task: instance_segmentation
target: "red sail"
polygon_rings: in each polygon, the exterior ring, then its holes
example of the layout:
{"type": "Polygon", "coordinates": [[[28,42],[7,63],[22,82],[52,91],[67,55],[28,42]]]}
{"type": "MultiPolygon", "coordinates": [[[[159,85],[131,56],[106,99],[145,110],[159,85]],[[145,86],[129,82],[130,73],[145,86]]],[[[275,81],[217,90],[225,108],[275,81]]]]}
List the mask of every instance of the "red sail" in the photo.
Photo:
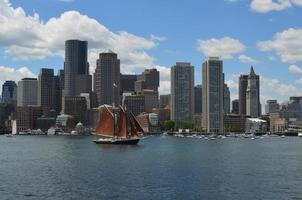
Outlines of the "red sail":
{"type": "Polygon", "coordinates": [[[119,118],[119,137],[124,138],[128,137],[127,136],[126,118],[126,116],[124,110],[123,111],[122,107],[120,107],[119,118]]]}
{"type": "Polygon", "coordinates": [[[105,105],[101,107],[100,116],[100,120],[96,128],[96,134],[100,135],[109,136],[113,137],[114,135],[114,120],[112,112],[110,111],[106,105],[105,105]]]}
{"type": "Polygon", "coordinates": [[[133,114],[131,113],[129,117],[130,119],[131,133],[131,137],[136,138],[140,137],[139,136],[139,134],[137,133],[142,132],[143,134],[143,130],[142,128],[138,122],[133,114]]]}

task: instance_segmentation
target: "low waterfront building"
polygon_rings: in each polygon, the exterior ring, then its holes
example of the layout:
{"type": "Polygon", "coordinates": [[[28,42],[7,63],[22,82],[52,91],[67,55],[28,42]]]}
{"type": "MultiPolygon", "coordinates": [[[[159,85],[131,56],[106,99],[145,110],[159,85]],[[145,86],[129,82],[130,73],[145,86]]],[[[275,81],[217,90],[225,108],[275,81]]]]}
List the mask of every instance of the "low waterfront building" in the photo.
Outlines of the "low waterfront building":
{"type": "Polygon", "coordinates": [[[246,121],[246,133],[257,134],[262,133],[260,134],[265,133],[266,133],[267,129],[267,121],[257,118],[247,118],[246,121]]]}
{"type": "Polygon", "coordinates": [[[56,125],[59,129],[60,128],[65,132],[70,133],[72,131],[76,124],[77,123],[74,117],[70,115],[63,114],[58,116],[57,117],[56,121],[56,125]]]}
{"type": "Polygon", "coordinates": [[[17,133],[29,130],[33,130],[37,128],[37,124],[36,122],[37,118],[41,116],[43,114],[43,110],[42,107],[38,106],[23,106],[21,107],[17,107],[16,115],[17,123],[17,133]]]}
{"type": "Polygon", "coordinates": [[[43,132],[47,132],[49,128],[54,127],[56,123],[56,118],[54,117],[45,116],[41,116],[36,119],[36,123],[37,129],[39,129],[43,131],[43,132]]]}
{"type": "Polygon", "coordinates": [[[82,96],[65,96],[65,105],[64,110],[65,108],[64,114],[65,114],[73,116],[77,123],[78,122],[82,122],[85,126],[87,123],[87,105],[86,98],[82,96]]]}
{"type": "Polygon", "coordinates": [[[167,120],[168,120],[172,119],[170,117],[170,111],[171,113],[169,106],[168,106],[164,108],[154,108],[153,107],[152,112],[158,115],[159,122],[163,122],[167,120]]]}
{"type": "Polygon", "coordinates": [[[246,121],[246,117],[238,114],[229,114],[224,116],[224,128],[225,132],[241,133],[245,132],[246,121]]]}
{"type": "Polygon", "coordinates": [[[138,122],[139,122],[145,133],[159,133],[160,131],[160,127],[158,117],[158,115],[154,113],[142,113],[136,117],[138,122]]]}

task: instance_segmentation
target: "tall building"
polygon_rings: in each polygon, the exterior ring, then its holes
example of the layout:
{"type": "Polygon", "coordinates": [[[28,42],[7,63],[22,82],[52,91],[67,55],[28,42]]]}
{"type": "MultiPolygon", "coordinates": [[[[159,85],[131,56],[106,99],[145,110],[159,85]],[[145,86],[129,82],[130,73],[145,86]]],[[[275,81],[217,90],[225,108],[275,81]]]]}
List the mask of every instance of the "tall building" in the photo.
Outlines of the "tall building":
{"type": "Polygon", "coordinates": [[[16,113],[17,125],[17,132],[26,131],[29,129],[31,129],[32,130],[37,128],[37,118],[41,116],[43,113],[42,108],[39,106],[35,106],[29,105],[31,106],[25,105],[27,106],[23,106],[17,107],[16,113]]]}
{"type": "Polygon", "coordinates": [[[12,104],[16,104],[17,102],[17,86],[15,82],[13,81],[5,81],[5,82],[2,86],[2,103],[12,104]]]}
{"type": "MultiPolygon", "coordinates": [[[[141,74],[137,76],[137,81],[140,82],[141,85],[144,85],[141,88],[141,90],[146,89],[157,91],[158,91],[159,83],[159,71],[157,69],[153,68],[154,69],[147,69],[141,74]]],[[[135,91],[138,92],[140,91],[135,91]]]]}
{"type": "Polygon", "coordinates": [[[196,85],[194,88],[194,93],[195,101],[194,106],[195,104],[195,114],[199,114],[202,113],[202,85],[196,85]]]}
{"type": "Polygon", "coordinates": [[[57,76],[54,76],[54,90],[55,97],[54,108],[57,114],[59,114],[62,110],[62,99],[64,87],[64,70],[59,70],[57,76]]]}
{"type": "Polygon", "coordinates": [[[224,102],[223,100],[224,110],[224,114],[229,114],[230,112],[230,102],[231,104],[230,99],[230,91],[228,86],[226,85],[228,84],[224,84],[224,92],[223,96],[224,102]]]}
{"type": "Polygon", "coordinates": [[[41,68],[40,71],[38,78],[38,106],[40,106],[44,109],[49,110],[55,109],[55,98],[56,100],[57,96],[55,96],[55,86],[54,71],[53,69],[41,68]]]}
{"type": "Polygon", "coordinates": [[[150,113],[151,113],[153,108],[158,108],[159,100],[158,95],[158,91],[156,91],[149,89],[144,89],[141,93],[145,98],[145,112],[150,113]]]}
{"type": "Polygon", "coordinates": [[[277,101],[278,100],[267,100],[266,103],[265,108],[265,112],[266,114],[270,114],[270,113],[278,111],[279,107],[279,105],[277,101]]]}
{"type": "Polygon", "coordinates": [[[239,114],[239,101],[240,100],[236,99],[232,101],[232,113],[235,114],[239,114]]]}
{"type": "Polygon", "coordinates": [[[223,108],[224,110],[223,103],[224,84],[223,71],[223,62],[217,57],[209,57],[202,65],[202,87],[203,85],[202,95],[203,99],[202,104],[202,109],[203,113],[202,120],[202,124],[203,128],[205,128],[208,133],[218,132],[223,133],[223,108]]]}
{"type": "Polygon", "coordinates": [[[99,106],[100,105],[106,104],[111,105],[114,103],[117,107],[120,103],[119,104],[120,86],[120,61],[117,56],[118,55],[110,50],[108,52],[104,52],[99,54],[99,59],[97,60],[95,73],[94,74],[94,90],[96,93],[99,106]]]}
{"type": "Polygon", "coordinates": [[[171,68],[171,119],[177,123],[188,120],[193,121],[194,107],[194,66],[187,62],[178,62],[173,66],[171,68]]]}
{"type": "MultiPolygon", "coordinates": [[[[88,45],[87,41],[73,40],[66,40],[65,43],[65,51],[64,74],[64,84],[63,99],[67,96],[78,96],[82,93],[90,93],[92,89],[92,77],[89,73],[89,64],[87,61],[87,51],[88,45]]],[[[64,99],[63,101],[63,111],[64,109],[64,99]]]]}
{"type": "Polygon", "coordinates": [[[125,92],[135,92],[135,83],[137,80],[137,75],[133,74],[120,74],[120,94],[123,94],[125,92]]]}
{"type": "MultiPolygon", "coordinates": [[[[247,115],[247,96],[248,82],[250,74],[241,74],[239,78],[239,114],[242,115],[247,115]]],[[[258,110],[259,108],[258,113],[261,113],[260,98],[260,87],[259,76],[255,74],[252,66],[250,72],[250,73],[254,73],[253,78],[256,79],[253,81],[257,82],[254,84],[256,84],[255,88],[257,92],[257,94],[254,94],[258,96],[258,103],[259,101],[258,110]]]]}
{"type": "Polygon", "coordinates": [[[239,114],[243,116],[247,115],[246,114],[246,94],[248,83],[248,75],[245,75],[241,74],[239,78],[239,114]]]}
{"type": "Polygon", "coordinates": [[[37,106],[38,104],[37,98],[38,96],[37,91],[38,93],[38,80],[35,78],[23,78],[22,80],[18,82],[17,95],[17,106],[37,106]]]}
{"type": "Polygon", "coordinates": [[[255,74],[253,67],[251,67],[250,73],[248,76],[248,84],[246,94],[246,115],[247,115],[253,118],[259,117],[261,114],[260,98],[259,95],[260,94],[259,87],[259,76],[255,74]]]}
{"type": "Polygon", "coordinates": [[[171,96],[170,94],[166,94],[164,95],[160,95],[159,99],[160,97],[160,103],[159,104],[160,108],[166,108],[164,107],[169,106],[170,108],[171,96]]]}
{"type": "Polygon", "coordinates": [[[145,112],[145,96],[141,95],[134,94],[136,95],[131,94],[127,94],[123,96],[122,106],[127,110],[131,112],[136,116],[144,112],[145,112]]]}
{"type": "Polygon", "coordinates": [[[80,122],[86,125],[88,120],[87,119],[87,102],[85,97],[81,96],[66,96],[65,99],[65,109],[64,113],[68,115],[71,115],[77,121],[75,122],[80,122]]]}

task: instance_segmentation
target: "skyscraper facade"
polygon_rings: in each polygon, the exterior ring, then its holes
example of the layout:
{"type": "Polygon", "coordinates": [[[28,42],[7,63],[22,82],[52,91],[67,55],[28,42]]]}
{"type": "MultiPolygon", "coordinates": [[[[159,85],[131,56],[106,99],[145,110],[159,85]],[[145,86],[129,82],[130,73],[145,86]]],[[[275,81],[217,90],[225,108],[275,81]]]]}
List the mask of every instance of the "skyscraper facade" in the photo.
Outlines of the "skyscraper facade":
{"type": "Polygon", "coordinates": [[[247,115],[246,114],[246,94],[248,83],[248,75],[245,75],[241,74],[239,78],[239,114],[243,116],[247,115]]]}
{"type": "Polygon", "coordinates": [[[2,86],[2,102],[5,103],[12,104],[16,104],[17,100],[17,86],[15,82],[13,81],[5,81],[5,82],[2,86]]]}
{"type": "Polygon", "coordinates": [[[55,86],[54,71],[53,69],[41,68],[40,71],[38,78],[38,106],[40,106],[44,109],[49,110],[55,109],[55,98],[56,100],[57,96],[55,96],[55,86]]]}
{"type": "Polygon", "coordinates": [[[38,104],[37,98],[38,84],[38,80],[35,78],[23,78],[22,80],[18,82],[17,97],[17,106],[37,106],[38,104]]]}
{"type": "MultiPolygon", "coordinates": [[[[244,116],[247,115],[247,96],[248,82],[250,74],[245,74],[241,74],[239,78],[239,114],[244,116]]],[[[254,75],[253,77],[256,85],[254,89],[257,91],[258,101],[259,105],[258,106],[258,113],[261,113],[260,98],[260,87],[259,76],[255,74],[254,75]]],[[[253,71],[253,74],[254,72],[253,67],[251,67],[250,73],[253,71]]]]}
{"type": "Polygon", "coordinates": [[[224,84],[224,93],[223,97],[224,101],[223,100],[224,108],[224,114],[229,114],[230,112],[230,102],[231,104],[230,100],[231,102],[230,97],[230,91],[228,86],[226,85],[228,84],[224,84]]]}
{"type": "Polygon", "coordinates": [[[217,57],[209,57],[202,65],[202,87],[203,85],[202,95],[203,99],[202,104],[202,109],[203,113],[202,120],[202,125],[205,130],[209,133],[213,133],[214,132],[219,133],[223,133],[223,108],[224,110],[223,101],[224,86],[223,75],[223,62],[217,57]]]}
{"type": "Polygon", "coordinates": [[[153,68],[154,69],[147,69],[141,74],[137,76],[137,81],[139,82],[143,82],[143,86],[145,86],[141,89],[147,89],[151,90],[158,91],[159,83],[159,71],[157,69],[153,68]]]}
{"type": "Polygon", "coordinates": [[[108,52],[104,52],[99,54],[99,59],[97,60],[95,73],[94,74],[94,90],[96,93],[99,106],[100,105],[106,104],[111,105],[114,103],[117,107],[120,103],[119,99],[120,91],[120,61],[117,56],[118,55],[110,50],[108,52]]]}
{"type": "Polygon", "coordinates": [[[261,114],[260,102],[260,98],[259,93],[260,95],[259,86],[259,76],[255,74],[253,67],[251,67],[250,73],[248,76],[248,84],[246,94],[246,115],[247,115],[251,117],[259,117],[261,114]]]}
{"type": "Polygon", "coordinates": [[[279,105],[277,101],[278,100],[267,100],[266,103],[265,108],[265,112],[266,114],[270,114],[270,113],[278,111],[279,107],[279,105]]]}
{"type": "Polygon", "coordinates": [[[239,101],[240,100],[236,99],[232,101],[232,113],[235,114],[239,114],[239,101]]]}
{"type": "Polygon", "coordinates": [[[195,114],[201,114],[202,112],[202,85],[196,85],[194,88],[195,104],[194,102],[195,108],[195,114]]]}
{"type": "Polygon", "coordinates": [[[167,107],[165,106],[169,106],[170,108],[171,96],[170,94],[163,94],[165,95],[160,95],[159,99],[160,99],[159,107],[160,106],[162,108],[167,107]]]}
{"type": "Polygon", "coordinates": [[[89,64],[87,61],[87,49],[88,45],[87,41],[73,40],[66,40],[65,43],[65,51],[64,74],[64,81],[63,104],[63,111],[64,109],[64,102],[65,104],[64,97],[67,96],[78,96],[82,93],[90,93],[92,89],[92,77],[89,73],[89,64]]]}
{"type": "Polygon", "coordinates": [[[177,123],[188,120],[193,121],[194,107],[194,67],[190,63],[184,62],[177,62],[177,64],[171,67],[171,119],[177,123]]]}
{"type": "Polygon", "coordinates": [[[135,90],[135,83],[137,80],[137,75],[133,74],[120,74],[120,92],[121,94],[125,92],[134,92],[135,90]]]}

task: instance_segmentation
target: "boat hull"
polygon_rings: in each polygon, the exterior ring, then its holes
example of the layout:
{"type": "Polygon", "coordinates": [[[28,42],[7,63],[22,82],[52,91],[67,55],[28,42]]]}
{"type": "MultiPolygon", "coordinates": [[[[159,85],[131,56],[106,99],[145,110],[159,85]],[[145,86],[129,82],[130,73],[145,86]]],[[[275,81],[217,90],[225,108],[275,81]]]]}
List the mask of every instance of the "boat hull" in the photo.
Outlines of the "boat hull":
{"type": "Polygon", "coordinates": [[[135,139],[102,139],[94,140],[95,143],[100,144],[109,144],[124,145],[136,145],[139,141],[141,139],[137,138],[135,139]]]}

